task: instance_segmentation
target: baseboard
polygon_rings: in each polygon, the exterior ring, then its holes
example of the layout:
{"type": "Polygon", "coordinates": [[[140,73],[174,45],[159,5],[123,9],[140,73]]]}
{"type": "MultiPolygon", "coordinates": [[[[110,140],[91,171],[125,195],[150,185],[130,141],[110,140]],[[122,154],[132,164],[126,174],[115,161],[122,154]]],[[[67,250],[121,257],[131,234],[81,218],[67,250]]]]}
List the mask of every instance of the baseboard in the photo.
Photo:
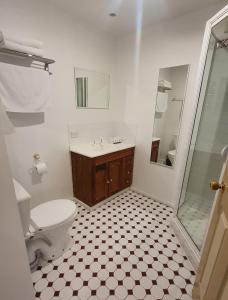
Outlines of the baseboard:
{"type": "Polygon", "coordinates": [[[127,188],[103,200],[97,204],[91,207],[86,204],[80,200],[75,197],[72,197],[72,200],[79,203],[80,204],[90,211],[93,211],[102,205],[108,202],[114,198],[129,190],[131,188],[127,188]]]}
{"type": "Polygon", "coordinates": [[[157,198],[152,195],[150,195],[150,194],[143,191],[142,191],[136,187],[132,186],[131,186],[130,190],[131,188],[131,190],[143,195],[154,200],[155,200],[155,201],[168,206],[174,209],[174,205],[170,203],[168,203],[157,198]]]}
{"type": "Polygon", "coordinates": [[[197,270],[200,260],[200,252],[194,243],[191,239],[181,223],[176,216],[171,220],[171,225],[173,230],[186,254],[193,266],[195,270],[197,270]]]}

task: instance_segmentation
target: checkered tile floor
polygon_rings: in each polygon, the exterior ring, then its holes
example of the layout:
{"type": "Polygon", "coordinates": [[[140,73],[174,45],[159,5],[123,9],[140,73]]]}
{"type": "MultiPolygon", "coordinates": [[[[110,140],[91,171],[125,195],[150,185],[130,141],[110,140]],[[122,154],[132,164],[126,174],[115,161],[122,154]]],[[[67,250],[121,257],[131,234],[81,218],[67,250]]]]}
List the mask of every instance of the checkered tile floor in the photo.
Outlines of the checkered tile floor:
{"type": "Polygon", "coordinates": [[[44,266],[39,266],[32,276],[37,299],[47,300],[52,299],[70,300],[77,299],[83,300],[90,299],[129,299],[170,300],[177,299],[186,300],[191,299],[191,292],[195,274],[192,267],[178,241],[169,226],[170,219],[172,215],[172,209],[132,191],[127,191],[91,212],[79,205],[79,213],[70,231],[74,243],[71,249],[58,259],[44,266]]]}

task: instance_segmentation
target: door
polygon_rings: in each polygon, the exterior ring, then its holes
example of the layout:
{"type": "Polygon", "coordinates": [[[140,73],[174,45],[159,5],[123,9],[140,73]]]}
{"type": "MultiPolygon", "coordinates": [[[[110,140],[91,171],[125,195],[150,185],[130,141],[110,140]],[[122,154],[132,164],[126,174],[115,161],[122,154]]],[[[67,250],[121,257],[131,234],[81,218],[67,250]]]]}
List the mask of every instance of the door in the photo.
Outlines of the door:
{"type": "Polygon", "coordinates": [[[109,164],[109,181],[108,179],[109,187],[109,196],[110,196],[115,193],[121,190],[121,159],[113,161],[112,160],[109,164]]]}
{"type": "Polygon", "coordinates": [[[108,175],[107,164],[102,164],[95,167],[95,184],[94,182],[95,189],[95,200],[94,198],[95,203],[93,204],[95,204],[106,198],[108,195],[108,175]]]}
{"type": "Polygon", "coordinates": [[[177,217],[199,250],[201,250],[208,224],[208,222],[214,203],[215,193],[209,187],[208,182],[213,178],[219,178],[223,164],[220,153],[228,141],[228,48],[219,43],[214,33],[218,34],[218,28],[222,29],[228,21],[226,17],[222,22],[215,26],[211,35],[204,70],[195,121],[189,152],[182,188],[177,217]]]}
{"type": "Polygon", "coordinates": [[[203,250],[193,290],[193,300],[228,300],[228,159],[225,164],[221,175],[220,184],[215,181],[210,183],[213,190],[218,190],[216,194],[214,206],[209,228],[203,250]]]}

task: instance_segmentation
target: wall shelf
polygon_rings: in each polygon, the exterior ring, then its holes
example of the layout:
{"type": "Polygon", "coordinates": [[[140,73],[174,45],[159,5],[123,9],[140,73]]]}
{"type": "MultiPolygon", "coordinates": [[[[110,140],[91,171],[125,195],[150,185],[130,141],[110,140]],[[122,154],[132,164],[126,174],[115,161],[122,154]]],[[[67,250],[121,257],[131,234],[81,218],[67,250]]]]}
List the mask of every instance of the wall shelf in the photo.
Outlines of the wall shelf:
{"type": "Polygon", "coordinates": [[[38,56],[26,53],[13,50],[5,48],[0,48],[0,54],[22,58],[30,60],[32,62],[39,62],[44,64],[44,68],[47,72],[48,71],[49,65],[55,63],[55,60],[38,56]]]}

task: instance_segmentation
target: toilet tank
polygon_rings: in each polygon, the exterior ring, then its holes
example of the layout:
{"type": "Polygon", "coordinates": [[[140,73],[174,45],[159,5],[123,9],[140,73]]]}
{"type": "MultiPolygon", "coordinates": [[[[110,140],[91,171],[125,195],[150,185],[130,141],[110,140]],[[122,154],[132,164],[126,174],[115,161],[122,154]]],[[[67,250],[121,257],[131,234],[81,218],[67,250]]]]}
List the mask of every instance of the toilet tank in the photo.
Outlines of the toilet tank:
{"type": "Polygon", "coordinates": [[[24,235],[29,231],[30,219],[30,203],[31,197],[28,193],[22,186],[21,184],[14,179],[13,180],[13,181],[16,197],[20,215],[23,229],[24,235]]]}

